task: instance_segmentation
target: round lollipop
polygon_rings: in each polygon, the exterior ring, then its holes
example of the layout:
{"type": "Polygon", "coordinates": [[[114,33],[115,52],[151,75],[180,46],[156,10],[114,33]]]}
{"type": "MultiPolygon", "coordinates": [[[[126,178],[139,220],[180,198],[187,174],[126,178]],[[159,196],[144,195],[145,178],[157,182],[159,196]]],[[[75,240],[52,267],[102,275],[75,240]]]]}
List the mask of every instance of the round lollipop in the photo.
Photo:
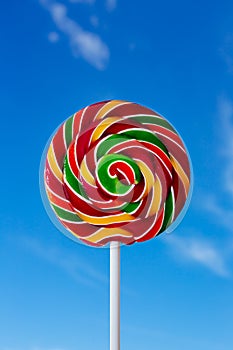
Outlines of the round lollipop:
{"type": "MultiPolygon", "coordinates": [[[[131,244],[151,239],[171,227],[187,206],[187,199],[190,195],[190,164],[186,149],[180,137],[174,128],[159,114],[138,104],[125,101],[112,100],[93,104],[79,111],[66,120],[56,131],[46,151],[46,159],[43,165],[44,185],[48,200],[55,216],[71,238],[85,243],[92,246],[101,247],[110,243],[111,247],[118,247],[118,253],[113,252],[111,274],[113,284],[119,280],[119,244],[131,244]]],[[[119,349],[119,301],[118,297],[112,302],[116,306],[114,312],[118,314],[111,328],[118,329],[111,337],[112,341],[111,349],[119,349]]],[[[119,296],[119,282],[112,289],[112,296],[119,296]]]]}

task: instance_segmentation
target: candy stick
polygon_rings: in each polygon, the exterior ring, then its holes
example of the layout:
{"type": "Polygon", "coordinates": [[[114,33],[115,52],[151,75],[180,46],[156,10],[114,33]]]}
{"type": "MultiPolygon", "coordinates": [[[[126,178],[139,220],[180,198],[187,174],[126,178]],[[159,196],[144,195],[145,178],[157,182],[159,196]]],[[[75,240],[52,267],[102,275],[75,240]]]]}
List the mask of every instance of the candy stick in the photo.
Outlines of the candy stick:
{"type": "Polygon", "coordinates": [[[120,244],[117,242],[111,242],[110,245],[110,350],[120,350],[120,244]]]}
{"type": "Polygon", "coordinates": [[[180,221],[186,211],[191,197],[192,187],[192,177],[190,160],[185,146],[180,136],[170,123],[156,112],[138,104],[126,101],[113,100],[96,103],[80,110],[62,123],[53,136],[46,151],[46,158],[42,163],[42,185],[49,208],[48,213],[55,224],[64,233],[75,241],[95,247],[110,246],[110,350],[120,350],[120,244],[129,245],[146,241],[154,238],[163,232],[171,232],[180,221]]]}

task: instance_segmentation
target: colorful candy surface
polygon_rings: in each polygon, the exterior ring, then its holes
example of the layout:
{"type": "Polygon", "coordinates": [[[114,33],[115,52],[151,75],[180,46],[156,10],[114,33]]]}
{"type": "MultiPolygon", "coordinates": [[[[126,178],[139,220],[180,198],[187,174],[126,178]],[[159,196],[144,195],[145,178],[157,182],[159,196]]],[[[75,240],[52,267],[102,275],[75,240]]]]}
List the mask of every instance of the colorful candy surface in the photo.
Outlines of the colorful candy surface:
{"type": "Polygon", "coordinates": [[[118,241],[125,244],[145,241],[154,237],[168,228],[176,219],[184,207],[190,188],[190,165],[185,147],[180,137],[174,129],[162,116],[147,108],[137,104],[124,101],[112,100],[93,104],[79,111],[66,120],[59,128],[53,137],[47,153],[44,176],[46,192],[51,206],[58,219],[73,236],[89,245],[102,246],[111,241],[118,241]]]}

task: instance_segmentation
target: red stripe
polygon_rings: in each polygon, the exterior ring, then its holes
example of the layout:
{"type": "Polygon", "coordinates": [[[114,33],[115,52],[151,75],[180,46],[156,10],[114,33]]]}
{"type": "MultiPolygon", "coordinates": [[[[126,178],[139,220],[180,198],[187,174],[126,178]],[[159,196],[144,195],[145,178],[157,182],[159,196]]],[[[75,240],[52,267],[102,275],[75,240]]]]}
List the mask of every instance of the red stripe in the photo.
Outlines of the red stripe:
{"type": "Polygon", "coordinates": [[[109,172],[111,176],[115,176],[115,175],[119,178],[123,177],[123,179],[126,179],[127,184],[133,184],[135,183],[135,179],[134,172],[129,164],[126,163],[120,160],[117,161],[110,165],[109,170],[109,172]]]}
{"type": "Polygon", "coordinates": [[[83,238],[92,234],[96,232],[98,228],[94,225],[91,225],[87,223],[81,223],[75,222],[77,223],[72,223],[60,220],[63,224],[63,225],[69,229],[75,234],[83,238]]]}
{"type": "MultiPolygon", "coordinates": [[[[163,208],[161,213],[155,222],[155,223],[151,229],[150,229],[146,235],[141,238],[137,239],[136,238],[137,242],[143,242],[150,239],[154,238],[158,233],[160,230],[162,226],[164,215],[164,210],[163,208]]],[[[154,221],[154,218],[153,219],[154,221]]]]}
{"type": "MultiPolygon", "coordinates": [[[[155,134],[158,133],[160,133],[157,135],[159,139],[161,136],[161,134],[166,136],[170,138],[180,145],[181,147],[185,149],[184,145],[178,134],[177,134],[166,128],[158,125],[152,124],[144,124],[147,125],[148,129],[152,130],[155,134]]],[[[165,140],[168,138],[164,138],[165,140]]]]}
{"type": "Polygon", "coordinates": [[[135,243],[135,241],[133,237],[124,237],[115,235],[109,238],[104,238],[98,242],[100,243],[98,244],[104,245],[112,241],[115,241],[128,245],[135,243]]]}
{"type": "MultiPolygon", "coordinates": [[[[140,141],[140,143],[144,145],[147,148],[153,152],[154,154],[158,159],[161,163],[161,158],[162,160],[170,171],[172,171],[172,165],[169,158],[168,157],[159,147],[148,142],[140,141]]],[[[161,164],[164,166],[162,163],[161,164]]]]}
{"type": "Polygon", "coordinates": [[[106,103],[107,102],[101,102],[88,106],[84,113],[82,123],[82,131],[86,131],[87,130],[91,127],[93,127],[93,123],[96,116],[99,111],[106,103]]]}
{"type": "Polygon", "coordinates": [[[79,165],[80,165],[85,155],[88,153],[90,140],[92,134],[94,130],[94,128],[91,128],[79,136],[75,143],[77,159],[79,165]]]}
{"type": "Polygon", "coordinates": [[[65,197],[63,187],[63,185],[57,178],[53,173],[53,172],[51,169],[47,159],[46,158],[45,176],[45,183],[49,186],[51,190],[59,195],[59,196],[64,197],[65,197]]]}
{"type": "Polygon", "coordinates": [[[157,135],[164,144],[168,150],[170,154],[170,155],[174,155],[174,157],[179,163],[184,171],[188,177],[189,179],[190,175],[190,171],[189,162],[187,155],[188,154],[184,151],[177,145],[170,140],[160,135],[157,135]]]}
{"type": "Polygon", "coordinates": [[[65,200],[60,198],[55,195],[48,189],[49,194],[50,198],[50,199],[53,203],[54,204],[58,206],[63,209],[67,210],[74,213],[73,209],[70,204],[69,202],[65,201],[65,200]]]}
{"type": "MultiPolygon", "coordinates": [[[[116,150],[116,151],[125,155],[132,159],[139,160],[140,160],[147,165],[147,167],[151,170],[152,174],[155,173],[155,168],[156,170],[155,164],[154,157],[152,153],[150,152],[137,141],[133,140],[131,144],[134,147],[127,149],[123,149],[123,144],[119,146],[118,145],[118,150],[116,150]],[[122,147],[122,151],[121,149],[122,147]]],[[[114,149],[110,152],[113,153],[115,152],[115,146],[114,149]]],[[[128,146],[128,142],[127,141],[126,146],[128,146]]]]}
{"type": "Polygon", "coordinates": [[[81,120],[81,117],[83,113],[83,109],[81,110],[76,113],[75,114],[73,120],[73,141],[76,138],[79,132],[81,120]]]}
{"type": "Polygon", "coordinates": [[[138,114],[143,115],[148,115],[146,114],[152,115],[159,116],[159,114],[149,109],[148,108],[135,103],[126,103],[128,104],[124,104],[117,106],[107,113],[107,117],[113,116],[121,117],[119,116],[125,117],[130,116],[135,114],[138,115],[138,114]]]}
{"type": "MultiPolygon", "coordinates": [[[[115,201],[113,198],[112,202],[108,203],[107,201],[112,198],[105,196],[105,198],[103,198],[102,194],[98,191],[98,187],[92,188],[94,187],[90,186],[84,179],[82,180],[83,186],[83,187],[89,199],[94,201],[100,201],[103,203],[94,203],[97,209],[109,209],[110,207],[119,206],[122,204],[122,199],[120,198],[115,197],[115,201]]],[[[116,209],[112,209],[115,211],[116,211],[116,209]]]]}
{"type": "Polygon", "coordinates": [[[54,153],[57,160],[57,162],[61,170],[63,168],[64,158],[66,154],[66,148],[65,141],[63,137],[63,124],[62,124],[56,133],[54,137],[52,142],[54,150],[54,153]]]}
{"type": "Polygon", "coordinates": [[[80,174],[80,172],[75,159],[75,152],[74,154],[75,148],[75,143],[73,142],[69,148],[68,151],[67,155],[68,157],[68,162],[72,171],[76,178],[79,178],[80,174]]]}
{"type": "Polygon", "coordinates": [[[174,221],[179,214],[183,208],[185,204],[186,200],[186,194],[185,189],[183,183],[178,176],[177,174],[175,177],[174,175],[175,181],[174,186],[174,190],[176,190],[175,201],[175,210],[174,221]]]}
{"type": "Polygon", "coordinates": [[[119,123],[117,123],[117,122],[111,125],[106,129],[102,135],[102,137],[109,135],[113,135],[118,134],[123,131],[128,131],[126,130],[134,128],[139,128],[143,127],[139,123],[132,121],[129,125],[129,121],[123,121],[119,123]]]}
{"type": "MultiPolygon", "coordinates": [[[[109,212],[98,211],[100,210],[95,209],[93,203],[91,204],[86,203],[85,201],[73,193],[70,189],[66,184],[64,184],[66,192],[67,192],[68,199],[69,199],[72,206],[77,210],[85,214],[86,215],[97,217],[109,216],[108,213],[109,212]]],[[[110,215],[114,215],[122,213],[120,211],[116,211],[111,213],[110,214],[110,215]]]]}

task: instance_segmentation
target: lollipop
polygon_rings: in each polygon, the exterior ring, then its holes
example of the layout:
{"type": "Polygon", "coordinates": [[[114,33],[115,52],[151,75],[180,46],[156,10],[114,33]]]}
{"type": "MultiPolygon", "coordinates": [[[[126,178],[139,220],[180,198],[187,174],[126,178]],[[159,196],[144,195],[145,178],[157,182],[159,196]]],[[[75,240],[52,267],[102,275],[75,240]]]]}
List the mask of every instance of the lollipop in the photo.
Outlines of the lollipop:
{"type": "MultiPolygon", "coordinates": [[[[169,228],[180,215],[187,203],[187,199],[190,194],[190,164],[186,149],[180,137],[174,128],[159,114],[138,104],[125,101],[112,100],[97,103],[89,106],[79,111],[66,120],[56,131],[47,150],[46,159],[44,166],[44,184],[49,203],[56,217],[68,233],[69,237],[92,246],[100,247],[116,241],[118,249],[120,243],[129,245],[138,242],[142,242],[153,238],[169,228]]],[[[119,254],[113,253],[115,261],[111,274],[113,283],[119,278],[119,254]]],[[[112,295],[119,295],[119,282],[113,289],[112,295]]],[[[118,305],[120,300],[114,300],[111,305],[118,305]]],[[[119,343],[115,346],[110,349],[119,349],[119,343]]],[[[119,315],[115,319],[117,324],[119,315]]]]}
{"type": "Polygon", "coordinates": [[[129,102],[113,100],[94,104],[85,108],[68,118],[58,129],[54,135],[48,150],[45,169],[45,186],[49,201],[58,219],[73,236],[89,245],[102,246],[112,241],[116,241],[126,244],[145,241],[154,237],[168,228],[178,216],[186,202],[190,186],[190,169],[188,157],[183,142],[172,126],[161,116],[148,108],[129,102]]]}

